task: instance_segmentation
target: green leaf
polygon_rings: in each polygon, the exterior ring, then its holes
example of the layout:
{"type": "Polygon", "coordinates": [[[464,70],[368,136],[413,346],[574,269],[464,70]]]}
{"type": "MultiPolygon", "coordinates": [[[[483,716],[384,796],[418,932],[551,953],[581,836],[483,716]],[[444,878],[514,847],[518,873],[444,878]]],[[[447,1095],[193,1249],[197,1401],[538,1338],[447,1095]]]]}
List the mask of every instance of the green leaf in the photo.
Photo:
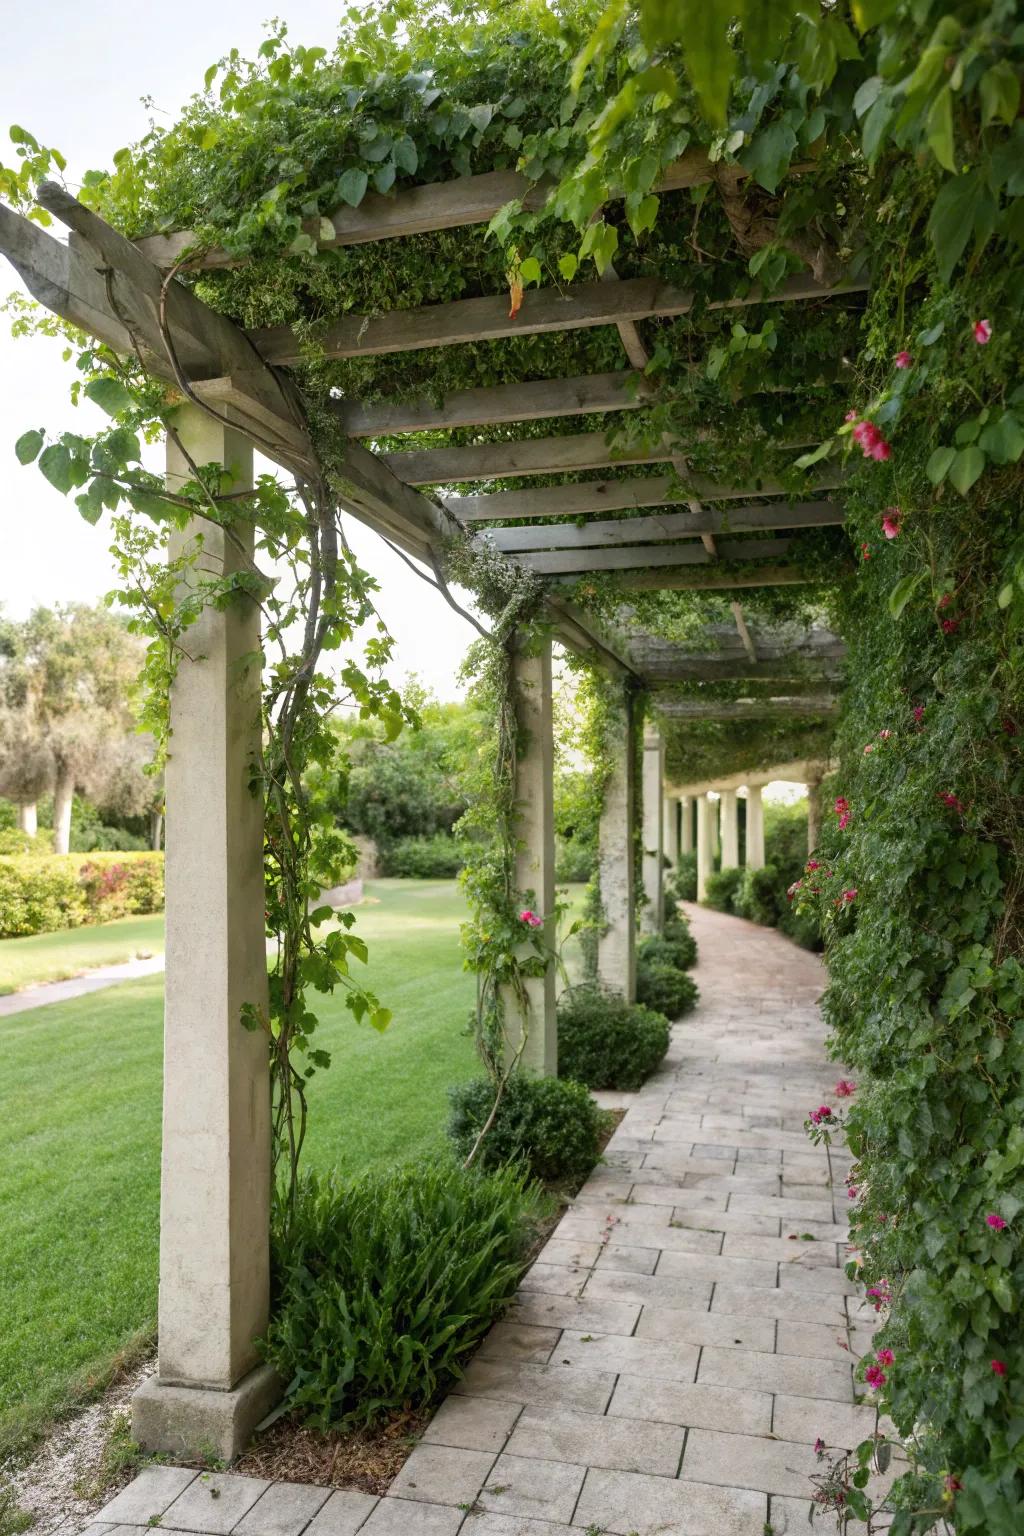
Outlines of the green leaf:
{"type": "Polygon", "coordinates": [[[118,379],[108,376],[91,380],[85,387],[84,394],[109,415],[114,416],[130,408],[132,402],[129,393],[118,379]]]}
{"type": "Polygon", "coordinates": [[[934,246],[940,276],[947,285],[975,229],[982,230],[994,216],[994,205],[980,172],[973,171],[946,181],[938,194],[929,219],[928,230],[934,246]]]}
{"type": "Polygon", "coordinates": [[[997,605],[1001,610],[1008,607],[1013,597],[1013,582],[1008,582],[1001,587],[997,595],[997,605]]]}
{"type": "Polygon", "coordinates": [[[855,24],[862,34],[876,26],[893,14],[900,0],[852,0],[852,12],[855,24]]]}
{"type": "Polygon", "coordinates": [[[655,195],[651,194],[642,199],[635,211],[628,213],[628,221],[635,237],[654,227],[660,205],[660,199],[655,195]]]}
{"type": "Polygon", "coordinates": [[[816,449],[800,456],[794,463],[794,468],[805,469],[827,458],[831,453],[835,440],[830,438],[824,442],[816,449]]]}
{"type": "Polygon", "coordinates": [[[571,281],[574,277],[578,269],[578,260],[575,254],[567,253],[559,258],[558,264],[558,268],[561,275],[566,281],[571,281]]]}
{"type": "Polygon", "coordinates": [[[732,7],[717,0],[650,0],[642,9],[642,29],[647,45],[663,46],[674,35],[682,45],[685,66],[706,118],[713,128],[724,128],[730,88],[735,68],[735,58],[728,28],[732,7]]]}
{"type": "Polygon", "coordinates": [[[521,263],[519,271],[523,283],[537,283],[541,282],[542,270],[539,260],[535,257],[528,257],[521,263]]]}
{"type": "Polygon", "coordinates": [[[782,119],[773,122],[756,134],[751,143],[738,158],[759,184],[770,193],[774,193],[789,167],[792,155],[797,146],[797,138],[791,126],[782,119]]]}
{"type": "MultiPolygon", "coordinates": [[[[800,6],[799,0],[744,0],[739,9],[745,44],[752,59],[758,64],[779,57],[800,6]]],[[[724,16],[719,24],[726,24],[724,16]]]]}
{"type": "Polygon", "coordinates": [[[1016,463],[1024,454],[1024,427],[1012,412],[1005,411],[998,421],[987,426],[978,439],[979,445],[996,464],[1016,463]]]}
{"type": "Polygon", "coordinates": [[[933,451],[926,465],[926,475],[933,485],[939,484],[946,476],[956,456],[956,449],[952,447],[939,447],[933,451]]]}
{"type": "Polygon", "coordinates": [[[1016,71],[1008,60],[1003,59],[993,65],[983,74],[979,83],[983,127],[999,122],[1012,126],[1016,120],[1021,98],[1021,83],[1016,71]]]}
{"type": "Polygon", "coordinates": [[[369,181],[365,171],[356,167],[349,167],[339,178],[337,190],[340,197],[344,202],[352,206],[358,206],[364,195],[369,181]]]}
{"type": "Polygon", "coordinates": [[[72,458],[67,448],[62,444],[53,444],[44,450],[39,460],[39,467],[47,480],[62,494],[66,494],[76,483],[72,466],[72,458]]]}
{"type": "Polygon", "coordinates": [[[974,443],[957,452],[949,472],[949,480],[964,497],[983,472],[986,464],[986,457],[983,451],[974,443]]]}
{"type": "Polygon", "coordinates": [[[912,574],[902,578],[890,591],[888,599],[889,612],[894,620],[899,620],[909,600],[926,575],[926,569],[922,568],[912,574]]]}
{"type": "Polygon", "coordinates": [[[405,135],[395,143],[392,153],[396,168],[406,172],[411,175],[416,173],[419,161],[417,148],[414,142],[408,135],[405,135]]]}
{"type": "Polygon", "coordinates": [[[396,177],[395,165],[391,161],[377,167],[373,174],[373,181],[375,189],[378,193],[384,194],[391,190],[396,177]]]}
{"type": "Polygon", "coordinates": [[[955,173],[957,167],[954,154],[952,106],[952,92],[947,84],[936,96],[928,116],[926,135],[928,144],[939,163],[945,169],[955,173]]]}
{"type": "Polygon", "coordinates": [[[25,432],[15,443],[15,452],[20,464],[25,465],[33,462],[40,453],[44,440],[44,432],[37,430],[25,432]]]}

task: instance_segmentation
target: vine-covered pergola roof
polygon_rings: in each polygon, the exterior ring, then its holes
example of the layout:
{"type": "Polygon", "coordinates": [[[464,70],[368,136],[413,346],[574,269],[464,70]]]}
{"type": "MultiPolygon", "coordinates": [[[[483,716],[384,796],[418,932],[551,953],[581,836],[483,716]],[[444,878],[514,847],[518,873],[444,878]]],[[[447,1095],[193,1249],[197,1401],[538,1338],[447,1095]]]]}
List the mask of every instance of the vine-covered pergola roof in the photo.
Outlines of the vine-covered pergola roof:
{"type": "MultiPolygon", "coordinates": [[[[152,372],[235,423],[270,458],[301,477],[318,463],[303,400],[302,373],[309,360],[368,358],[603,327],[615,328],[622,368],[561,378],[532,377],[399,400],[363,401],[333,393],[329,406],[339,468],[332,477],[342,507],[413,557],[439,567],[453,540],[545,579],[547,611],[562,641],[651,686],[743,678],[780,683],[770,697],[658,697],[666,720],[831,716],[836,700],[820,687],[803,696],[783,687],[802,644],[754,643],[737,600],[731,604],[737,628],[708,630],[701,651],[667,646],[619,612],[612,627],[589,615],[579,597],[591,576],[613,590],[717,592],[797,584],[822,577],[821,565],[802,561],[808,531],[835,528],[844,522],[837,475],[829,466],[809,479],[809,494],[794,500],[789,476],[720,482],[692,471],[672,433],[648,431],[626,443],[617,429],[634,413],[658,402],[658,384],[644,373],[652,358],[638,323],[688,313],[695,296],[674,282],[648,277],[618,280],[609,268],[602,281],[529,291],[510,308],[508,292],[382,313],[321,316],[312,331],[304,324],[244,329],[193,292],[191,274],[232,268],[238,262],[220,249],[193,252],[195,237],[189,231],[130,240],[54,183],[40,189],[39,202],[71,231],[68,246],[0,207],[0,246],[41,303],[122,353],[135,352],[152,372]],[[497,427],[503,433],[467,442],[466,430],[497,427]],[[578,417],[586,419],[587,431],[558,430],[578,417]]],[[[546,191],[512,172],[488,172],[389,196],[368,194],[358,208],[341,208],[317,226],[322,248],[389,241],[485,222],[514,197],[542,207],[546,191]]],[[[828,306],[866,287],[864,280],[821,280],[809,272],[789,277],[769,292],[748,281],[703,308],[736,310],[771,304],[828,306]]],[[[714,177],[706,155],[690,151],[661,178],[669,197],[714,177]]],[[[801,676],[837,654],[819,635],[802,648],[801,676]]],[[[783,445],[793,451],[814,441],[806,436],[783,445]]]]}

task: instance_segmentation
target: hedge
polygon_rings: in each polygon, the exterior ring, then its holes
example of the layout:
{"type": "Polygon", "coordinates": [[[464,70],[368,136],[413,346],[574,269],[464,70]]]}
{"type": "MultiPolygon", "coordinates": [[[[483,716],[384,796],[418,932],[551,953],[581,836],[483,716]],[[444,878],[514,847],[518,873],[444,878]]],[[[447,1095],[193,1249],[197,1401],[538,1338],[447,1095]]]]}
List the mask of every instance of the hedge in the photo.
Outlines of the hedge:
{"type": "Polygon", "coordinates": [[[0,857],[0,938],[18,937],[103,922],[133,914],[161,911],[164,904],[164,854],[148,853],[107,853],[0,857]]]}

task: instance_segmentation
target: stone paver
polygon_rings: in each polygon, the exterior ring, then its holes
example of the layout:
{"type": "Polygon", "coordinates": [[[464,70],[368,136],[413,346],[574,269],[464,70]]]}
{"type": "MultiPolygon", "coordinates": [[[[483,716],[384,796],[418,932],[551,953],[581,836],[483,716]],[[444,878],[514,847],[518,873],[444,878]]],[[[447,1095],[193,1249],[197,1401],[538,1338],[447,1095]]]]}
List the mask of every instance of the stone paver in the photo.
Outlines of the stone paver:
{"type": "Polygon", "coordinates": [[[112,1529],[96,1536],[141,1536],[154,1515],[164,1528],[236,1536],[570,1536],[592,1527],[613,1536],[774,1536],[807,1528],[817,1438],[846,1451],[874,1433],[874,1409],[855,1401],[853,1366],[869,1345],[876,1320],[844,1273],[847,1205],[841,1175],[849,1160],[836,1149],[837,1188],[801,1129],[809,1106],[825,1101],[842,1068],[828,1062],[817,1001],[824,979],[820,962],[773,931],[693,908],[702,1003],[675,1028],[667,1061],[638,1094],[597,1094],[600,1103],[626,1111],[604,1159],[555,1228],[504,1318],[493,1327],[383,1500],[349,1491],[294,1490],[224,1475],[214,1500],[207,1475],[155,1467],[95,1518],[112,1529]]]}

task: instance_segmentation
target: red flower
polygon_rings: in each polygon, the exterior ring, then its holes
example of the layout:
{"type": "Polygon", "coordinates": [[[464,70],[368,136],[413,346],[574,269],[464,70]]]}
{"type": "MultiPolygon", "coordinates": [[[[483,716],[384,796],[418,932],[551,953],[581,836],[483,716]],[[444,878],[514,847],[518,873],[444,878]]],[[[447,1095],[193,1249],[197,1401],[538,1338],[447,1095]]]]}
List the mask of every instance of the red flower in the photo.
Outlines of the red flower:
{"type": "Polygon", "coordinates": [[[910,354],[907,350],[902,350],[895,355],[894,364],[897,369],[909,369],[912,365],[912,359],[910,354]]]}
{"type": "Polygon", "coordinates": [[[894,1365],[895,1357],[893,1351],[887,1348],[883,1348],[878,1351],[876,1355],[876,1359],[880,1364],[890,1366],[894,1365]]]}
{"type": "Polygon", "coordinates": [[[975,342],[980,345],[988,344],[992,334],[992,327],[990,322],[986,318],[976,322],[973,328],[973,334],[975,342]]]}
{"type": "Polygon", "coordinates": [[[865,542],[861,544],[862,559],[867,562],[871,557],[870,550],[868,544],[865,542]]]}
{"type": "Polygon", "coordinates": [[[901,528],[901,521],[902,515],[898,507],[888,507],[882,519],[882,529],[886,538],[892,540],[899,536],[901,528]]]}
{"type": "Polygon", "coordinates": [[[989,1213],[985,1219],[988,1226],[994,1230],[999,1231],[1004,1230],[1007,1225],[1006,1221],[996,1213],[989,1213]]]}
{"type": "Polygon", "coordinates": [[[843,419],[848,423],[857,421],[858,417],[858,412],[854,410],[849,410],[843,419]]]}
{"type": "Polygon", "coordinates": [[[856,898],[858,893],[856,888],[851,888],[844,891],[842,895],[842,899],[844,903],[849,904],[853,902],[856,898]]]}
{"type": "Polygon", "coordinates": [[[865,1372],[865,1383],[873,1390],[877,1390],[886,1384],[887,1378],[883,1370],[878,1366],[871,1366],[865,1372]]]}
{"type": "Polygon", "coordinates": [[[850,1080],[840,1079],[837,1083],[834,1090],[837,1097],[850,1097],[856,1092],[856,1084],[850,1080]]]}
{"type": "Polygon", "coordinates": [[[916,723],[920,724],[923,718],[925,711],[925,706],[921,705],[918,705],[913,707],[913,716],[916,723]]]}
{"type": "Polygon", "coordinates": [[[938,792],[938,796],[943,803],[949,807],[955,810],[960,814],[964,814],[964,808],[956,795],[949,792],[938,792]]]}
{"type": "Polygon", "coordinates": [[[818,1437],[815,1442],[814,1447],[815,1454],[820,1457],[826,1448],[826,1444],[822,1438],[818,1437]]]}
{"type": "Polygon", "coordinates": [[[993,1359],[990,1363],[992,1372],[998,1376],[1005,1377],[1007,1372],[1006,1364],[1000,1360],[993,1359]]]}
{"type": "Polygon", "coordinates": [[[543,919],[529,909],[524,909],[519,915],[519,920],[531,928],[538,928],[543,926],[543,919]]]}
{"type": "Polygon", "coordinates": [[[958,630],[960,621],[953,618],[949,618],[942,620],[941,626],[944,633],[948,635],[954,634],[958,630]]]}

